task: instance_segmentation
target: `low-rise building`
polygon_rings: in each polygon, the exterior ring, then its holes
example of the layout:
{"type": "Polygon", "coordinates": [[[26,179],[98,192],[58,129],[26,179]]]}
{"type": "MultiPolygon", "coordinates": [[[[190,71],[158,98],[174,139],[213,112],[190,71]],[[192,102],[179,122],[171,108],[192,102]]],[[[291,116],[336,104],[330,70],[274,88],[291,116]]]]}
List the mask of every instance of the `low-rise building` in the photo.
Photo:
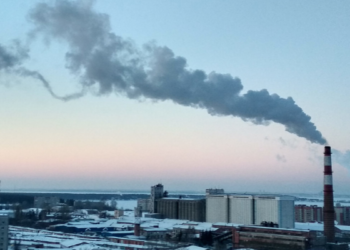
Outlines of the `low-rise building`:
{"type": "Polygon", "coordinates": [[[324,246],[326,242],[325,237],[320,235],[316,231],[304,230],[284,229],[274,228],[270,228],[254,226],[239,226],[239,227],[233,227],[232,240],[234,248],[243,247],[259,247],[263,246],[265,247],[269,246],[269,245],[279,249],[299,249],[301,250],[308,249],[315,246],[324,246]]]}
{"type": "Polygon", "coordinates": [[[0,214],[0,250],[7,250],[8,248],[8,215],[6,214],[0,214]]]}

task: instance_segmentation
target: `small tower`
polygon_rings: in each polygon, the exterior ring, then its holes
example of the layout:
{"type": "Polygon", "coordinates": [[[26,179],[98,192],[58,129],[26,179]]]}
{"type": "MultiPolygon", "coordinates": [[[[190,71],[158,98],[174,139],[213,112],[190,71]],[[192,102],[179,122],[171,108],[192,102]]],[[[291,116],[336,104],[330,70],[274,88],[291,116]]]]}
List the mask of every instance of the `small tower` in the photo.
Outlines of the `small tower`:
{"type": "Polygon", "coordinates": [[[150,205],[150,213],[155,213],[157,212],[156,203],[157,200],[162,198],[163,196],[163,186],[162,184],[158,184],[156,185],[151,187],[150,205]]]}

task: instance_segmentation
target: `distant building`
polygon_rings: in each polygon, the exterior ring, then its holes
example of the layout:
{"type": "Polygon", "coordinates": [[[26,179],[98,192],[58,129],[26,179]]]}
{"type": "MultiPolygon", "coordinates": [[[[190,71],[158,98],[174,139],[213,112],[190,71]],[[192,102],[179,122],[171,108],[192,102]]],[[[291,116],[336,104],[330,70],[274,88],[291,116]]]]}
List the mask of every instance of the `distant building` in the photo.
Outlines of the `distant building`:
{"type": "Polygon", "coordinates": [[[294,228],[295,219],[294,206],[294,197],[290,196],[280,195],[282,196],[268,195],[258,195],[254,197],[254,225],[260,225],[263,221],[272,222],[276,224],[281,228],[294,228]]]}
{"type": "Polygon", "coordinates": [[[162,198],[164,193],[163,186],[162,184],[158,184],[156,185],[151,187],[151,192],[149,208],[149,212],[152,213],[157,213],[157,209],[156,202],[157,200],[162,198]]]}
{"type": "Polygon", "coordinates": [[[0,250],[7,250],[8,248],[8,215],[6,214],[0,214],[0,250]]]}
{"type": "Polygon", "coordinates": [[[213,189],[209,188],[211,189],[206,189],[206,195],[223,194],[224,194],[224,189],[213,189]]]}
{"type": "Polygon", "coordinates": [[[299,204],[301,205],[295,205],[295,221],[298,222],[319,222],[323,221],[323,208],[315,205],[310,206],[299,204]]]}
{"type": "MultiPolygon", "coordinates": [[[[298,204],[300,205],[295,205],[295,221],[298,222],[322,222],[323,220],[323,207],[320,207],[316,205],[307,206],[309,205],[298,204]]],[[[335,216],[335,221],[337,221],[338,225],[350,225],[350,207],[348,206],[343,206],[339,203],[338,202],[334,208],[335,216]]]]}
{"type": "Polygon", "coordinates": [[[114,211],[114,218],[118,218],[124,215],[124,210],[118,209],[114,211]]]}
{"type": "Polygon", "coordinates": [[[178,219],[185,220],[189,220],[199,222],[205,222],[205,199],[179,199],[179,214],[178,219]]]}
{"type": "Polygon", "coordinates": [[[165,199],[158,200],[157,205],[156,203],[158,213],[161,214],[162,214],[163,218],[174,219],[178,219],[179,213],[179,204],[178,199],[174,198],[163,198],[165,199]]]}
{"type": "Polygon", "coordinates": [[[294,210],[294,197],[281,195],[256,195],[252,194],[248,195],[242,194],[225,194],[207,194],[206,199],[206,221],[213,223],[221,222],[228,223],[233,223],[249,225],[261,225],[264,223],[270,223],[268,224],[284,228],[294,228],[295,217],[294,210]]]}
{"type": "Polygon", "coordinates": [[[34,207],[39,208],[43,208],[56,206],[60,201],[61,200],[57,197],[34,197],[34,207]]]}
{"type": "MultiPolygon", "coordinates": [[[[191,199],[179,197],[180,198],[168,198],[164,191],[164,188],[162,184],[158,184],[151,187],[151,193],[149,199],[139,199],[137,202],[137,206],[134,210],[135,214],[135,217],[142,217],[142,212],[148,212],[147,217],[152,218],[160,218],[179,219],[190,220],[200,222],[205,222],[205,199],[191,199]]],[[[215,192],[214,190],[209,192],[215,192]]]]}
{"type": "Polygon", "coordinates": [[[138,212],[138,214],[140,214],[138,217],[141,217],[141,214],[143,212],[149,212],[150,210],[150,199],[138,199],[137,202],[137,206],[136,208],[138,212]]]}
{"type": "Polygon", "coordinates": [[[157,213],[157,209],[156,202],[157,200],[162,198],[164,193],[163,186],[162,184],[156,184],[158,185],[151,186],[151,190],[150,197],[149,199],[141,199],[137,200],[137,205],[134,210],[135,214],[136,217],[140,217],[142,216],[142,212],[157,213]]]}
{"type": "Polygon", "coordinates": [[[199,199],[167,198],[163,198],[158,200],[157,201],[157,209],[158,213],[162,214],[163,218],[176,219],[189,220],[199,222],[205,222],[205,199],[199,199]]]}
{"type": "MultiPolygon", "coordinates": [[[[285,229],[275,228],[271,228],[252,226],[240,226],[238,227],[233,227],[232,240],[234,248],[259,248],[264,247],[265,250],[267,247],[271,247],[271,249],[298,249],[302,250],[311,249],[325,249],[323,247],[326,241],[324,236],[320,236],[316,231],[304,230],[285,229]]],[[[334,249],[345,249],[343,248],[331,248],[334,249]]]]}
{"type": "Polygon", "coordinates": [[[334,208],[335,212],[335,219],[338,223],[340,225],[350,225],[350,207],[348,206],[341,206],[340,202],[339,204],[338,202],[334,208]]]}

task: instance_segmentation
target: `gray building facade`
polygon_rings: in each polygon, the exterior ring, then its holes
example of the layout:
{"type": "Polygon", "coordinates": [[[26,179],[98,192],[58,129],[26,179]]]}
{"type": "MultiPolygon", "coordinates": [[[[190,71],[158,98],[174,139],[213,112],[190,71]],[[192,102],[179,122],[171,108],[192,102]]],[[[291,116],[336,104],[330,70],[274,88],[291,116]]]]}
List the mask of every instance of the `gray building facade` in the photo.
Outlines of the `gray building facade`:
{"type": "Polygon", "coordinates": [[[157,210],[164,218],[188,220],[200,222],[205,222],[205,199],[193,199],[171,198],[164,198],[157,201],[157,210]]]}
{"type": "Polygon", "coordinates": [[[8,221],[8,215],[6,214],[0,214],[0,250],[7,250],[8,248],[8,226],[9,228],[8,221]]]}

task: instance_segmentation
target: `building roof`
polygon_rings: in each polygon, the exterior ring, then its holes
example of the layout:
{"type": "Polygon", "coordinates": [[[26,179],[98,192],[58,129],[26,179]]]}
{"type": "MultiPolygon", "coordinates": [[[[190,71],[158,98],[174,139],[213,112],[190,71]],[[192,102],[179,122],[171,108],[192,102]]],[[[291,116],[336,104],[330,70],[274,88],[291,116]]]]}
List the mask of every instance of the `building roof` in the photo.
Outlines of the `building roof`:
{"type": "Polygon", "coordinates": [[[187,247],[183,247],[179,249],[193,250],[206,250],[209,248],[205,248],[196,246],[189,246],[187,247]]]}
{"type": "Polygon", "coordinates": [[[75,246],[79,246],[84,244],[88,244],[84,241],[83,241],[76,239],[72,239],[74,240],[67,240],[63,241],[60,243],[63,247],[70,248],[75,246]]]}

